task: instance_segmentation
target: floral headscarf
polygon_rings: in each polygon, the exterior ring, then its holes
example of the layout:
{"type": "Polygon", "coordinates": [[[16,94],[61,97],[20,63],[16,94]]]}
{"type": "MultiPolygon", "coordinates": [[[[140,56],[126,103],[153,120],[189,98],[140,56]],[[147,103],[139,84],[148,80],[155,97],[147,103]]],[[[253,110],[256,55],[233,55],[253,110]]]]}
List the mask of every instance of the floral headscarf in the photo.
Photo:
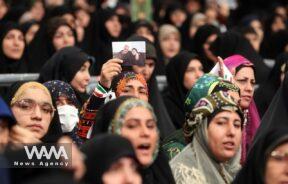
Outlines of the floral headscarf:
{"type": "Polygon", "coordinates": [[[216,113],[220,111],[230,110],[237,112],[241,118],[243,124],[244,118],[243,113],[239,106],[238,105],[234,100],[228,93],[229,92],[220,91],[211,94],[205,97],[200,99],[196,104],[191,112],[186,114],[186,118],[185,123],[186,125],[183,129],[184,134],[185,138],[186,139],[190,142],[193,135],[200,123],[202,123],[205,118],[209,118],[213,117],[216,113]]]}
{"type": "MultiPolygon", "coordinates": [[[[124,119],[128,111],[135,107],[143,107],[147,109],[151,112],[152,115],[154,120],[157,121],[156,115],[154,113],[153,107],[148,103],[142,100],[135,98],[130,98],[121,103],[121,104],[118,108],[112,120],[108,129],[108,132],[113,133],[120,135],[121,135],[121,129],[124,123],[124,119]]],[[[153,161],[155,160],[158,154],[159,150],[159,131],[157,128],[158,140],[157,145],[155,150],[153,154],[153,161]]]]}
{"type": "Polygon", "coordinates": [[[124,89],[128,81],[129,82],[131,80],[137,80],[141,82],[145,87],[147,92],[147,97],[148,95],[148,88],[147,83],[143,75],[141,74],[137,74],[131,71],[127,72],[124,72],[118,75],[112,82],[112,86],[111,86],[113,91],[115,92],[116,96],[118,98],[124,89]]]}

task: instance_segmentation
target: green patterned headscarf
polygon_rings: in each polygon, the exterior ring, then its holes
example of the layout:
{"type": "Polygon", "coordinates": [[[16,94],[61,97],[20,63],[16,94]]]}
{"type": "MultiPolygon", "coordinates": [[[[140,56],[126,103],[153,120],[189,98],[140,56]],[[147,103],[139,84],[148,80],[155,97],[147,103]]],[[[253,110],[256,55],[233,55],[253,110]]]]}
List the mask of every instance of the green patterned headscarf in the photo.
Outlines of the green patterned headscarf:
{"type": "Polygon", "coordinates": [[[195,131],[199,125],[205,121],[208,123],[208,118],[212,117],[218,112],[227,110],[230,111],[234,111],[238,113],[242,121],[242,123],[244,122],[244,118],[243,113],[239,106],[235,103],[234,99],[226,92],[222,91],[220,91],[211,94],[205,97],[200,99],[196,104],[191,112],[186,114],[185,123],[183,129],[184,135],[186,140],[190,142],[195,131]]]}
{"type": "MultiPolygon", "coordinates": [[[[112,120],[108,129],[108,132],[111,133],[121,135],[121,130],[124,124],[124,120],[126,115],[132,108],[137,107],[144,107],[144,108],[149,110],[151,113],[156,123],[157,121],[157,119],[152,106],[147,102],[140,99],[134,98],[129,98],[123,102],[122,103],[117,110],[112,120]]],[[[159,131],[157,127],[157,129],[158,139],[156,149],[154,150],[153,157],[153,163],[157,156],[159,151],[159,131]]]]}
{"type": "Polygon", "coordinates": [[[229,90],[238,92],[240,91],[239,87],[238,87],[230,82],[223,79],[223,78],[210,74],[205,74],[197,80],[197,81],[193,87],[189,92],[186,97],[185,104],[184,103],[186,113],[190,113],[193,108],[198,101],[200,99],[212,93],[212,92],[221,91],[227,91],[229,90]]]}

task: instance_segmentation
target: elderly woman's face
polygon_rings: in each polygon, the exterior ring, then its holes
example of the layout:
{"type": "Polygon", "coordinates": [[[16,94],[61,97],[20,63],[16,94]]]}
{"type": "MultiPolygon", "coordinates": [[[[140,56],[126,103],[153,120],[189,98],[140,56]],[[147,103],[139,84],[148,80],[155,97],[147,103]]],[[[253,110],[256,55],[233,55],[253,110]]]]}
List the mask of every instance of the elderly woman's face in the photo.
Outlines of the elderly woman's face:
{"type": "Polygon", "coordinates": [[[265,170],[265,183],[268,184],[288,183],[288,159],[287,155],[288,151],[288,143],[285,143],[275,148],[268,157],[265,170]]]}
{"type": "Polygon", "coordinates": [[[177,54],[179,53],[180,49],[180,38],[175,34],[171,34],[165,38],[162,38],[164,39],[160,41],[160,46],[163,53],[165,57],[169,59],[173,57],[177,54]]]}
{"type": "Polygon", "coordinates": [[[254,70],[250,67],[243,67],[243,68],[239,70],[236,74],[234,78],[235,79],[235,83],[240,89],[240,99],[241,97],[240,105],[243,109],[247,109],[249,106],[253,98],[254,92],[255,78],[254,74],[254,70]]]}
{"type": "Polygon", "coordinates": [[[147,109],[143,107],[135,107],[130,110],[129,110],[125,116],[124,120],[124,124],[121,130],[121,135],[129,139],[131,142],[136,153],[136,155],[141,165],[146,166],[150,165],[153,161],[153,154],[157,146],[158,138],[159,140],[157,129],[157,125],[155,120],[151,112],[147,109]]]}
{"type": "Polygon", "coordinates": [[[138,184],[142,183],[142,180],[140,175],[137,171],[137,165],[133,159],[128,157],[125,157],[118,160],[110,166],[109,170],[104,173],[102,177],[102,180],[104,184],[113,184],[120,183],[138,184]]]}
{"type": "Polygon", "coordinates": [[[241,137],[242,133],[241,126],[241,120],[239,116],[236,112],[232,111],[223,111],[219,113],[210,121],[207,131],[208,141],[208,145],[212,153],[217,160],[221,162],[225,162],[229,160],[235,156],[240,147],[241,143],[241,137]]]}
{"type": "Polygon", "coordinates": [[[41,139],[47,132],[51,121],[53,116],[53,112],[54,112],[51,100],[49,96],[46,92],[41,89],[37,88],[30,88],[26,90],[25,90],[23,94],[19,99],[19,100],[14,103],[11,108],[14,115],[19,126],[26,128],[33,132],[35,136],[35,138],[41,139]]]}
{"type": "Polygon", "coordinates": [[[2,42],[2,46],[3,52],[4,53],[6,57],[17,60],[21,58],[24,52],[25,46],[24,36],[22,32],[16,29],[12,29],[7,33],[2,42]]]}

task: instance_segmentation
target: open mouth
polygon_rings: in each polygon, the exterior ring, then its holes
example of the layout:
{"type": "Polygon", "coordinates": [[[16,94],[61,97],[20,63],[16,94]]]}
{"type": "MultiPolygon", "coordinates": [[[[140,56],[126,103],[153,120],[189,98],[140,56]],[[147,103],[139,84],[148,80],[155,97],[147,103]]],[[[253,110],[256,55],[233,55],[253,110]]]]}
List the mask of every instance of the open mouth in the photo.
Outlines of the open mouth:
{"type": "Polygon", "coordinates": [[[235,148],[235,143],[231,141],[226,142],[222,143],[224,144],[224,148],[230,150],[235,148]]]}
{"type": "Polygon", "coordinates": [[[150,153],[151,145],[152,144],[146,143],[142,143],[144,144],[140,144],[137,146],[137,150],[141,152],[143,154],[149,154],[150,153]]]}

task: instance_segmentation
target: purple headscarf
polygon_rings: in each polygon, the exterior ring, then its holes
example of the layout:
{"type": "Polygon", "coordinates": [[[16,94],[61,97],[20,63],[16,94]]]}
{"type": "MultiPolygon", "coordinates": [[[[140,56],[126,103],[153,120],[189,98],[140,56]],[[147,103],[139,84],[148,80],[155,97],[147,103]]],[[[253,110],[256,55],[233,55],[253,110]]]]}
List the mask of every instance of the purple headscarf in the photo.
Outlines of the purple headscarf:
{"type": "MultiPolygon", "coordinates": [[[[253,98],[246,112],[246,116],[247,120],[242,133],[242,143],[241,150],[242,148],[241,157],[241,165],[245,162],[247,154],[247,151],[250,147],[252,143],[255,134],[260,124],[260,119],[257,108],[255,104],[254,100],[253,98]]],[[[232,55],[224,60],[224,63],[233,75],[235,76],[237,72],[237,68],[245,66],[254,68],[254,66],[249,60],[244,57],[240,55],[232,55]]]]}

